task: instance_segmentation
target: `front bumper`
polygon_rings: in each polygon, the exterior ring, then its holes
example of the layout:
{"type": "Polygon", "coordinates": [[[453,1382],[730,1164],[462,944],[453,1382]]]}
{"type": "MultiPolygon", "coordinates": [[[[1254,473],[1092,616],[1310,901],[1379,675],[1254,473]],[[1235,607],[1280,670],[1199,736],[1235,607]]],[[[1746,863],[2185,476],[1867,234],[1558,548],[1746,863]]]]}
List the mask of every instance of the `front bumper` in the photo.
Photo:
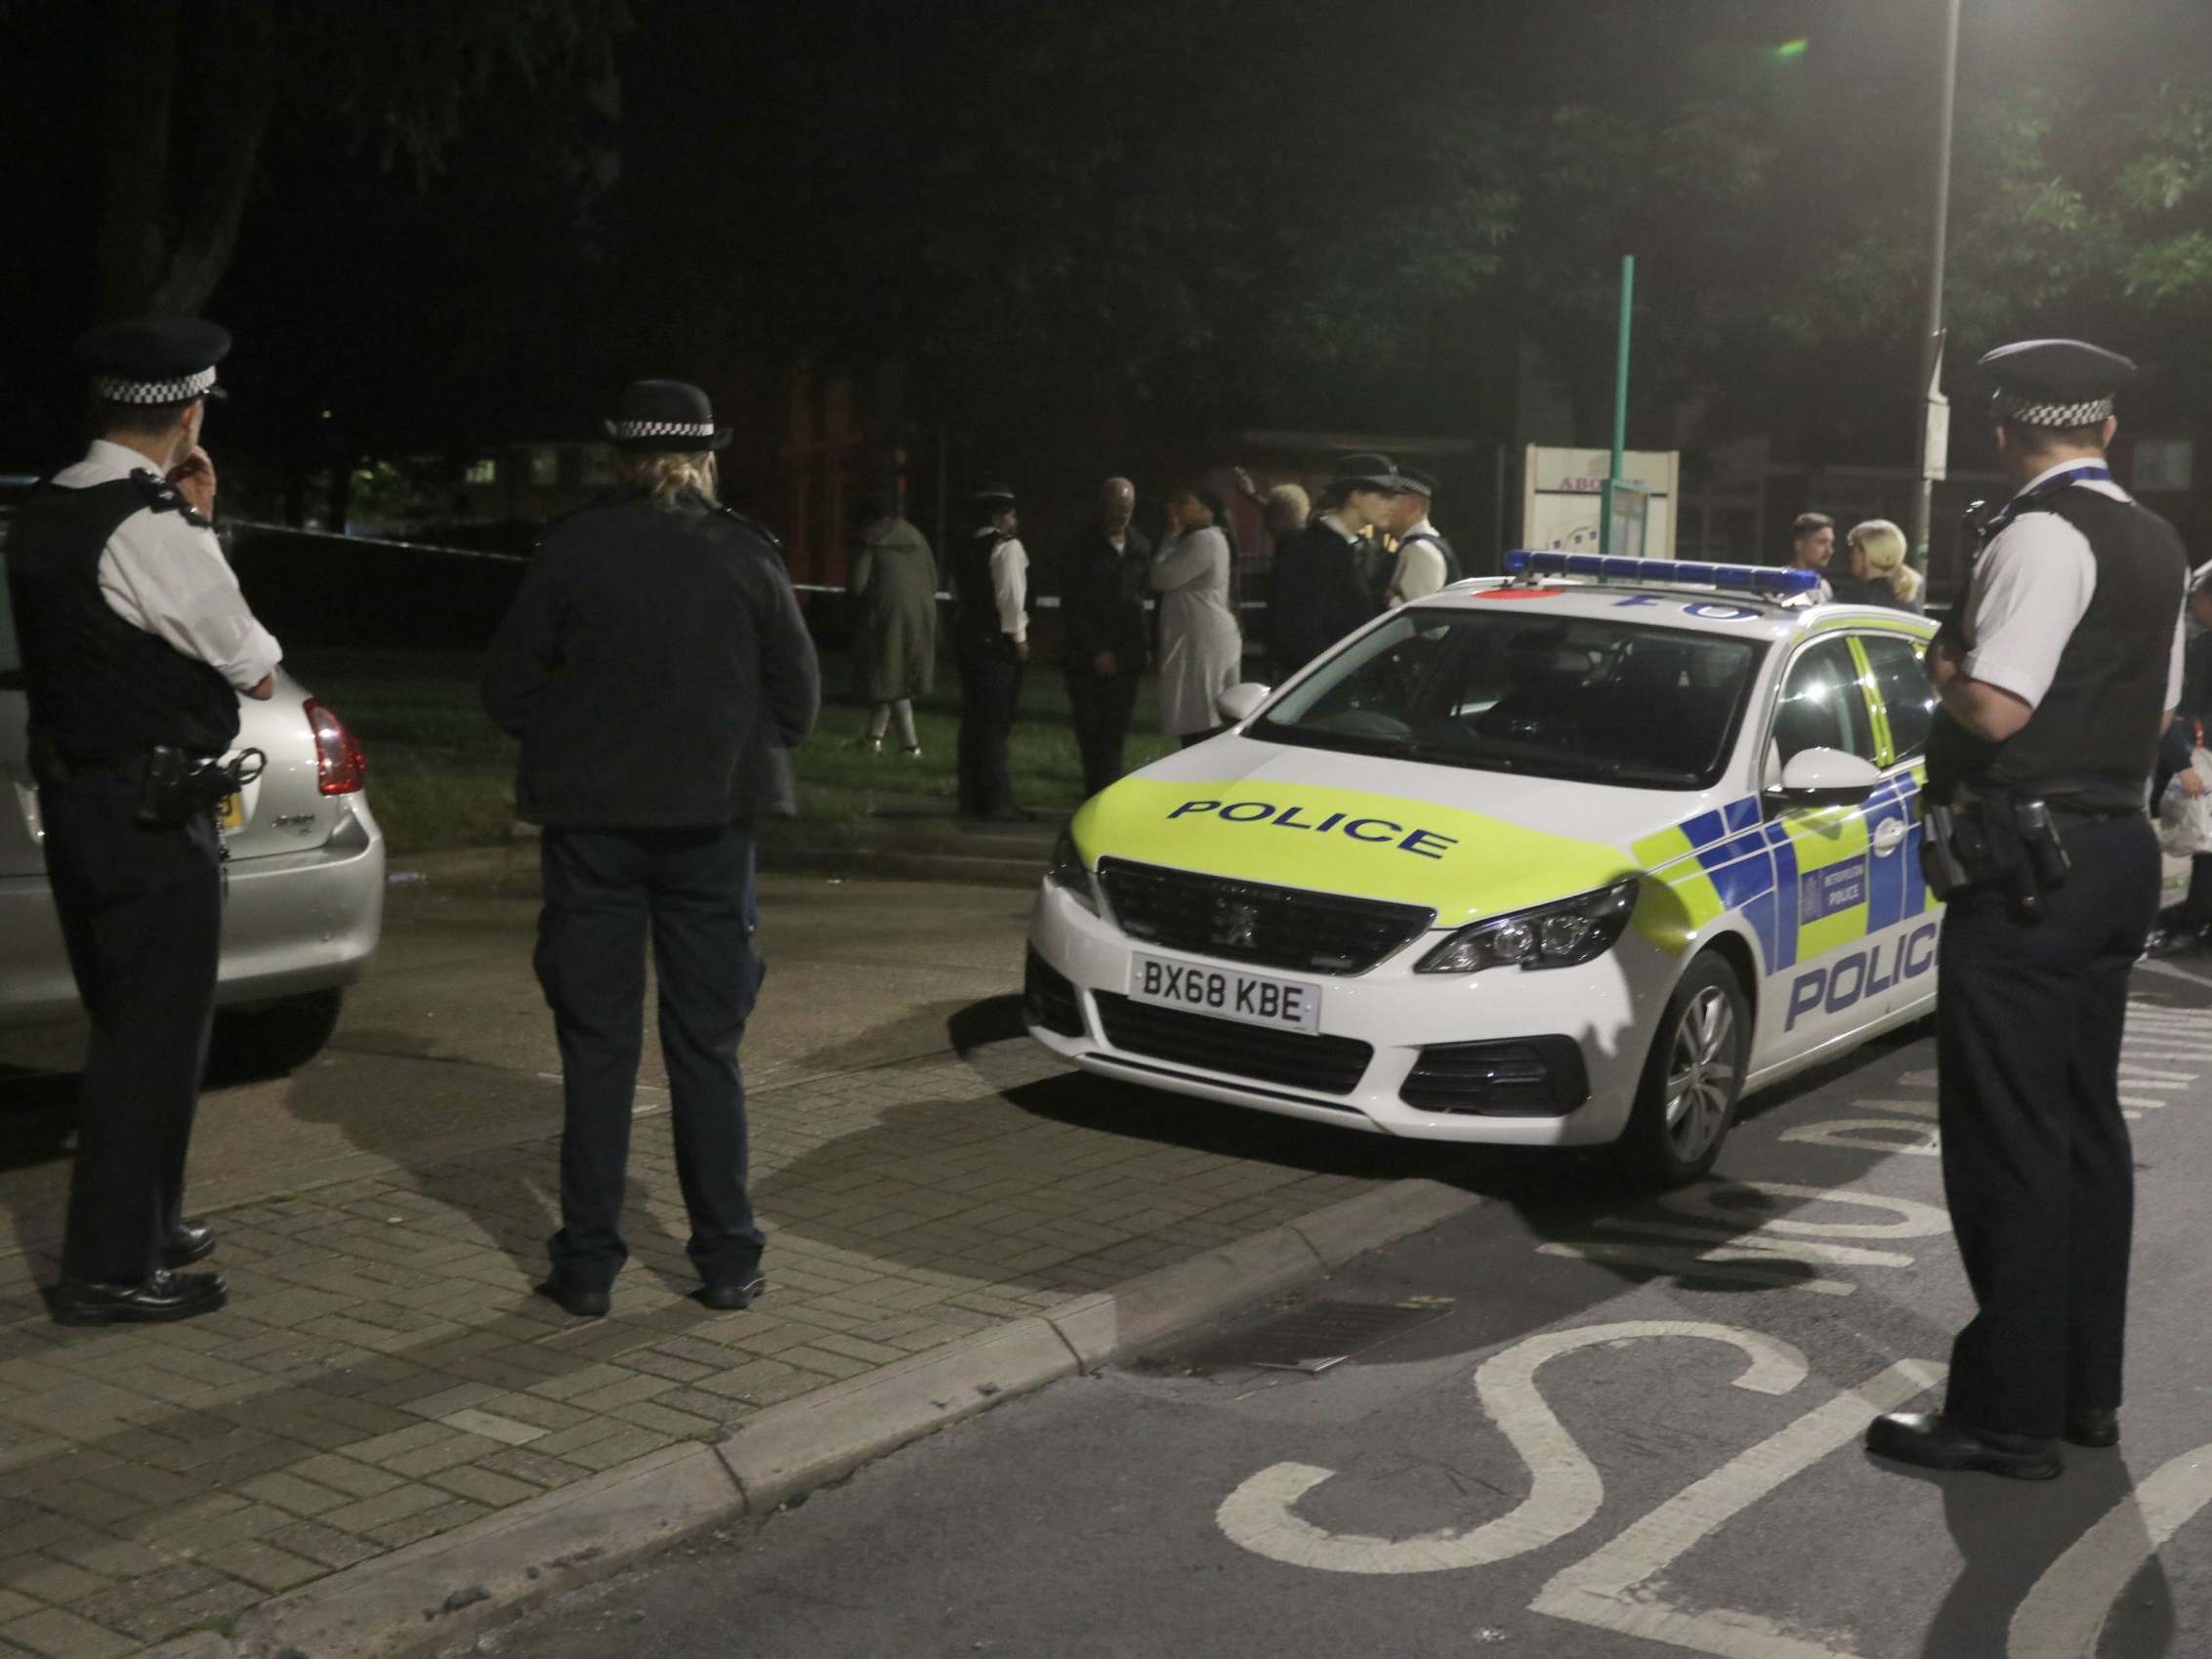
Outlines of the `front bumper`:
{"type": "Polygon", "coordinates": [[[1420,937],[1365,974],[1337,977],[1165,952],[1209,966],[1317,984],[1323,993],[1317,1039],[1127,1002],[1132,941],[1050,882],[1042,885],[1031,919],[1027,1025],[1034,1040],[1085,1070],[1204,1099],[1371,1132],[1427,1140],[1526,1145],[1593,1144],[1614,1141],[1625,1124],[1665,992],[1669,964],[1631,934],[1609,954],[1580,968],[1535,972],[1499,968],[1469,975],[1416,975],[1413,967],[1441,934],[1420,937]],[[1430,1103],[1447,1099],[1462,1109],[1433,1110],[1430,1103]]]}

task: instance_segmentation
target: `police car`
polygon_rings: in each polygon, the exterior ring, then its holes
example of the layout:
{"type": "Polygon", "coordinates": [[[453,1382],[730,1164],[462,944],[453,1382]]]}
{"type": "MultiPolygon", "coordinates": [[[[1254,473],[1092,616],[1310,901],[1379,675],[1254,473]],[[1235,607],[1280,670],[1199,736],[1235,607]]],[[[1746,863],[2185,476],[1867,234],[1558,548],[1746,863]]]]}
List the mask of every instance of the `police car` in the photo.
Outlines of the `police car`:
{"type": "Polygon", "coordinates": [[[1034,1039],[1088,1071],[1225,1103],[1403,1137],[1545,1146],[1611,1143],[1651,1180],[1682,1181],[1710,1168],[1744,1095],[1933,1012],[1939,912],[1921,875],[1915,805],[1935,705],[1920,663],[1934,625],[1895,610],[1810,602],[1808,572],[1564,554],[1514,554],[1505,578],[1467,582],[1376,620],[1276,689],[1239,685],[1224,696],[1228,731],[1137,772],[1087,802],[1063,837],[1033,913],[1025,974],[1025,1021],[1034,1039]]]}

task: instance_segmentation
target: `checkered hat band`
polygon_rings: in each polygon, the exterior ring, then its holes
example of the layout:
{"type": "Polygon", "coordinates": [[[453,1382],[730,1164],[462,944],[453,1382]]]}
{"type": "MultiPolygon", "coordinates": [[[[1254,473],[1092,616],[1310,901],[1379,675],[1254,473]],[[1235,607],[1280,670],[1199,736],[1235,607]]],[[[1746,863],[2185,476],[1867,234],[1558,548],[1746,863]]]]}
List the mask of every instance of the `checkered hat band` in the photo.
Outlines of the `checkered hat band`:
{"type": "Polygon", "coordinates": [[[614,424],[614,435],[619,439],[671,436],[710,439],[716,435],[712,423],[688,423],[657,421],[619,421],[614,424]]]}
{"type": "Polygon", "coordinates": [[[181,402],[204,395],[217,384],[216,370],[211,367],[191,375],[157,381],[146,381],[110,376],[95,377],[95,389],[104,400],[127,404],[155,405],[181,402]]]}
{"type": "Polygon", "coordinates": [[[2024,425],[2066,430],[2100,424],[2113,413],[2113,400],[2110,396],[2068,403],[2041,402],[2023,394],[2000,392],[1993,396],[1995,411],[1999,418],[2024,425]]]}

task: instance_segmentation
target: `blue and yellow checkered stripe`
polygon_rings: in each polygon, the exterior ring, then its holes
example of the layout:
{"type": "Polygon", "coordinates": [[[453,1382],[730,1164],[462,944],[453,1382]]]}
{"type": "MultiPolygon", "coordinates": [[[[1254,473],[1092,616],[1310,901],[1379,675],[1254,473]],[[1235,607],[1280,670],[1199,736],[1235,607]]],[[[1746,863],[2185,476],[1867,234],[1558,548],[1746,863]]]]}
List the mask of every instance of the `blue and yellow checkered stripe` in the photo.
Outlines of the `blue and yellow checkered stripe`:
{"type": "Polygon", "coordinates": [[[1900,772],[1884,781],[1860,806],[1792,812],[1770,824],[1756,797],[1741,798],[1638,841],[1630,849],[1647,872],[1647,890],[1637,923],[1648,935],[1678,950],[1726,911],[1739,912],[1758,939],[1768,975],[1851,944],[1926,910],[1929,901],[1919,860],[1920,826],[1912,807],[1920,785],[1917,775],[1900,772]],[[1905,825],[1905,839],[1892,855],[1873,857],[1870,845],[1881,825],[1894,819],[1905,825]]]}

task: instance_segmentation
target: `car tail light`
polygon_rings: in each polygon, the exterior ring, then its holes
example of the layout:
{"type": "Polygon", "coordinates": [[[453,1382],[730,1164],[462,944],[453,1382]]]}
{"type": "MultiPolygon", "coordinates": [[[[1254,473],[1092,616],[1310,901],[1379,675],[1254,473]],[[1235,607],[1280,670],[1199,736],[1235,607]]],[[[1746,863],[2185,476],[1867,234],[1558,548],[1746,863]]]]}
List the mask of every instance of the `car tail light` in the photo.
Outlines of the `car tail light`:
{"type": "Polygon", "coordinates": [[[303,704],[315,743],[319,793],[328,796],[360,792],[365,782],[366,757],[357,741],[334,712],[311,696],[303,704]]]}

